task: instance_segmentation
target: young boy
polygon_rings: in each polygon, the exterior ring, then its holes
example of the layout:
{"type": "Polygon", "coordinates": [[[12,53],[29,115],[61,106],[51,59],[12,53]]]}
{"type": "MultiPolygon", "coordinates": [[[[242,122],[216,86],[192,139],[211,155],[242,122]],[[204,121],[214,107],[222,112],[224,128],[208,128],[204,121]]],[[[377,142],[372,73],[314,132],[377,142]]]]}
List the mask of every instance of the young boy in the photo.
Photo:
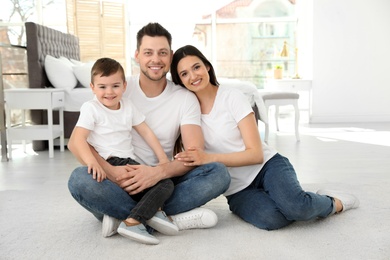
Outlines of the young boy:
{"type": "MultiPolygon", "coordinates": [[[[86,102],[81,106],[79,118],[70,138],[75,142],[79,156],[78,160],[88,167],[88,172],[98,183],[106,180],[106,174],[93,155],[93,147],[99,155],[112,165],[139,164],[135,159],[131,133],[132,127],[142,136],[157,156],[160,164],[169,163],[168,158],[155,135],[145,122],[145,118],[128,99],[121,99],[127,85],[123,68],[117,61],[109,58],[101,58],[96,61],[91,70],[91,81],[90,86],[95,95],[94,99],[86,102]]],[[[172,194],[174,187],[173,182],[169,179],[164,179],[152,187],[130,197],[138,202],[127,219],[123,220],[118,229],[119,234],[142,243],[151,244],[159,244],[158,239],[148,233],[145,226],[149,226],[164,234],[173,235],[178,234],[178,229],[161,209],[164,203],[172,194]]]]}

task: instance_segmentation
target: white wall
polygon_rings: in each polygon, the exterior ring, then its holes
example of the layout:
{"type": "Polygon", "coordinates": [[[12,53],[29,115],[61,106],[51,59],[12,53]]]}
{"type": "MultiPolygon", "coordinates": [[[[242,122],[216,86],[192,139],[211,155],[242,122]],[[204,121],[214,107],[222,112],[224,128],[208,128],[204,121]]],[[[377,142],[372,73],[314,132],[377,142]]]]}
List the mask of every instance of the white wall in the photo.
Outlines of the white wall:
{"type": "Polygon", "coordinates": [[[315,123],[326,122],[390,122],[390,12],[390,0],[374,0],[370,1],[358,0],[314,0],[313,5],[313,58],[312,77],[313,81],[312,102],[312,113],[311,122],[315,123]]]}

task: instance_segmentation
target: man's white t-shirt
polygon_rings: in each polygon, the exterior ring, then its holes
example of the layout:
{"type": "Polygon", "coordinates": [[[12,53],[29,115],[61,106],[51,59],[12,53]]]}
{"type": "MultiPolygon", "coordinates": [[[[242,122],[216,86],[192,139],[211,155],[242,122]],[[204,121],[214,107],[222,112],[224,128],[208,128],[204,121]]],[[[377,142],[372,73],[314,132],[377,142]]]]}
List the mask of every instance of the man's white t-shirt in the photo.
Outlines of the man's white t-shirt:
{"type": "MultiPolygon", "coordinates": [[[[185,125],[200,125],[200,105],[195,95],[186,89],[168,80],[167,85],[164,90],[159,96],[150,98],[146,96],[140,87],[139,82],[139,74],[126,79],[128,84],[123,97],[125,99],[129,97],[132,102],[146,117],[145,121],[156,135],[169,159],[173,154],[174,145],[180,133],[180,126],[185,125]]],[[[139,134],[133,129],[132,133],[133,137],[132,143],[134,147],[135,154],[141,164],[152,165],[156,165],[158,161],[153,151],[139,134]]]]}
{"type": "Polygon", "coordinates": [[[145,119],[144,115],[127,99],[121,101],[120,109],[116,110],[109,109],[99,102],[95,96],[94,99],[86,102],[82,106],[80,110],[80,115],[76,126],[82,127],[91,131],[87,140],[89,144],[93,146],[100,156],[106,159],[113,156],[124,158],[130,158],[137,160],[134,154],[134,149],[132,145],[132,126],[138,125],[144,121],[145,119]]]}
{"type": "MultiPolygon", "coordinates": [[[[238,125],[239,121],[241,120],[253,111],[246,97],[239,90],[227,87],[219,86],[213,107],[209,114],[202,114],[202,129],[205,140],[205,151],[209,153],[228,153],[242,151],[246,149],[238,125]]],[[[226,196],[233,194],[247,187],[252,182],[266,162],[276,154],[276,151],[262,142],[264,157],[264,164],[259,164],[237,167],[227,167],[231,176],[231,183],[229,189],[223,194],[226,196]]]]}

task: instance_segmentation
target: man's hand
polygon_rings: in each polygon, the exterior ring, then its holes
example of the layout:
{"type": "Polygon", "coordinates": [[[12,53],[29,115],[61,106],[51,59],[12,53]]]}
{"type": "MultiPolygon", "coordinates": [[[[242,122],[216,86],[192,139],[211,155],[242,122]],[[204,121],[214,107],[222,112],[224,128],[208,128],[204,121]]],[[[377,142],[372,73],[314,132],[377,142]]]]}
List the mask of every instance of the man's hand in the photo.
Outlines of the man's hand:
{"type": "MultiPolygon", "coordinates": [[[[127,165],[123,166],[124,165],[114,166],[109,164],[107,165],[106,166],[105,171],[107,175],[107,178],[118,185],[119,186],[120,186],[120,182],[116,181],[119,176],[123,176],[127,174],[129,170],[127,165]]],[[[125,177],[124,179],[121,181],[125,181],[125,177]]]]}
{"type": "Polygon", "coordinates": [[[161,174],[161,166],[154,167],[143,165],[125,165],[126,172],[116,178],[115,181],[122,188],[131,195],[133,195],[143,191],[144,190],[155,185],[162,179],[161,174]]]}

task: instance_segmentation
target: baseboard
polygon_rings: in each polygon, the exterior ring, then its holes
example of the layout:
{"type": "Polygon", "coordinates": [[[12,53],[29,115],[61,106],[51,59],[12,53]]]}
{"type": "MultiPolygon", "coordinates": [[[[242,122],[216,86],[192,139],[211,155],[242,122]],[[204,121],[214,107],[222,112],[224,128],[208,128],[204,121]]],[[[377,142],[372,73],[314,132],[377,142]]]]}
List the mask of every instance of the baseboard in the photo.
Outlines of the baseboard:
{"type": "Polygon", "coordinates": [[[310,117],[310,123],[374,123],[376,122],[381,123],[386,122],[390,122],[390,115],[336,115],[313,115],[313,113],[310,117]]]}

